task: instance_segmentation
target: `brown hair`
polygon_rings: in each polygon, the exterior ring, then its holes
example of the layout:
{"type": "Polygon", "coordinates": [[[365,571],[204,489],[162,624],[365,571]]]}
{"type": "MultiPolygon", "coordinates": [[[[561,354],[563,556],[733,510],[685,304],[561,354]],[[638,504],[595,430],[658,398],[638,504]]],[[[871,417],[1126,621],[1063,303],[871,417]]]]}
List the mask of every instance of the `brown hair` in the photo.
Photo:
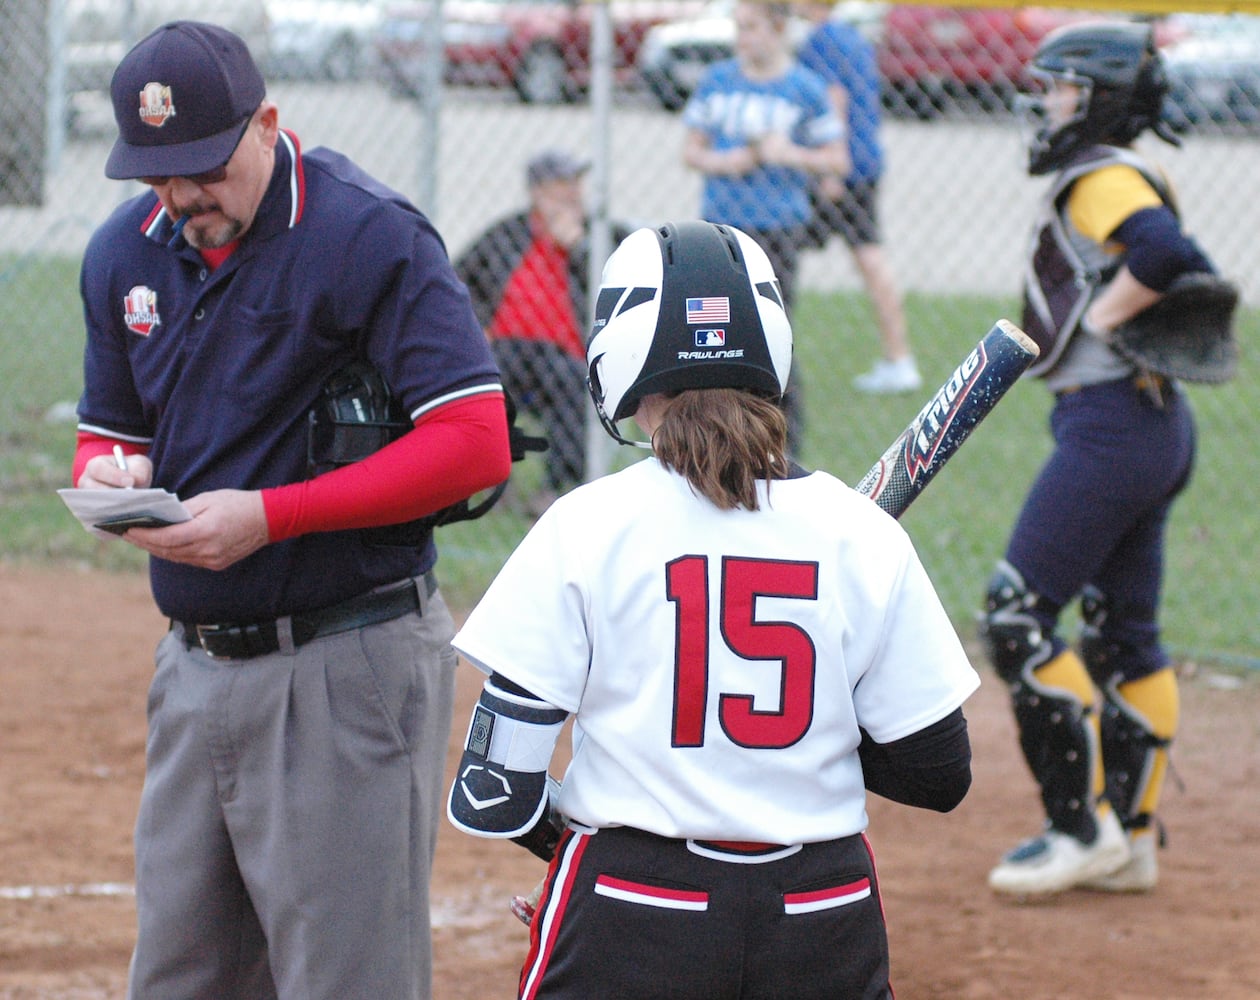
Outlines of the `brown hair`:
{"type": "Polygon", "coordinates": [[[783,30],[790,20],[792,12],[792,4],[788,2],[771,2],[763,4],[772,23],[777,30],[783,30]]]}
{"type": "Polygon", "coordinates": [[[685,390],[670,399],[652,439],[655,456],[666,467],[685,477],[696,492],[724,511],[740,508],[758,511],[757,481],[784,478],[788,470],[785,459],[787,424],[783,411],[772,401],[747,390],[727,388],[685,390]]]}
{"type": "Polygon", "coordinates": [[[740,0],[740,4],[755,9],[764,14],[768,22],[776,32],[783,32],[791,19],[792,11],[792,3],[780,0],[740,0]]]}

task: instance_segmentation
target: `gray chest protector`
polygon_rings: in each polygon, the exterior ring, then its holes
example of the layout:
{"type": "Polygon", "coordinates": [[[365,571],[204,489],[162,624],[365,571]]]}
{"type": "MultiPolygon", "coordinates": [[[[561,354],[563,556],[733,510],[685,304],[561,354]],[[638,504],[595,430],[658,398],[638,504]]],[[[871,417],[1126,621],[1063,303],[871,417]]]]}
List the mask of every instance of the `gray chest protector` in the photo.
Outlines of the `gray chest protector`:
{"type": "Polygon", "coordinates": [[[1042,204],[1025,273],[1022,327],[1041,349],[1040,357],[1026,371],[1029,376],[1044,376],[1057,365],[1078,328],[1081,319],[1098,290],[1114,276],[1123,263],[1123,252],[1110,252],[1076,231],[1069,218],[1068,197],[1074,183],[1081,177],[1107,166],[1126,165],[1138,170],[1175,214],[1176,207],[1165,179],[1133,152],[1118,147],[1094,146],[1077,153],[1055,179],[1042,204]]]}

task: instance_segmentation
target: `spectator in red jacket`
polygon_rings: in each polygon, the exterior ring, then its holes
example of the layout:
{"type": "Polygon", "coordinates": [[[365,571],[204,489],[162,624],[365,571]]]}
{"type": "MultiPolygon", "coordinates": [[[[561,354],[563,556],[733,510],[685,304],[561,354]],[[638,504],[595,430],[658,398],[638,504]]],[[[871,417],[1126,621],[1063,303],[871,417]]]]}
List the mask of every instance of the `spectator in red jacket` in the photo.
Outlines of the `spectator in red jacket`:
{"type": "MultiPolygon", "coordinates": [[[[532,158],[527,165],[528,208],[493,223],[455,262],[457,272],[470,290],[474,309],[489,339],[506,388],[521,410],[539,418],[549,443],[543,489],[530,500],[531,513],[540,513],[555,497],[583,481],[585,472],[585,431],[587,411],[585,330],[588,323],[589,220],[584,200],[584,177],[590,163],[561,150],[545,150],[532,158]]],[[[614,246],[629,233],[629,229],[615,224],[611,238],[614,246]]]]}

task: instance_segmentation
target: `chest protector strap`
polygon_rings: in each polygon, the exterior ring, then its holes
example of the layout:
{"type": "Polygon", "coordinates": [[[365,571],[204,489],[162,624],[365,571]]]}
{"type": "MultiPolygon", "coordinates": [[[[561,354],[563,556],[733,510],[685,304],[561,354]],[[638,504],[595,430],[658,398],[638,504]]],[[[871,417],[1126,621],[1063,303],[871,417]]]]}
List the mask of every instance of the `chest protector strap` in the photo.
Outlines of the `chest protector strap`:
{"type": "MultiPolygon", "coordinates": [[[[366,458],[414,428],[398,400],[394,397],[380,372],[366,360],[356,360],[332,374],[324,383],[320,398],[308,413],[307,444],[308,478],[366,458]]],[[[361,530],[362,536],[369,544],[412,547],[422,544],[435,527],[481,517],[491,509],[505,491],[505,482],[475,497],[465,499],[425,517],[405,523],[361,530]]],[[[545,439],[527,435],[516,422],[517,412],[512,396],[504,390],[512,462],[521,461],[529,451],[543,451],[549,446],[545,439]]]]}

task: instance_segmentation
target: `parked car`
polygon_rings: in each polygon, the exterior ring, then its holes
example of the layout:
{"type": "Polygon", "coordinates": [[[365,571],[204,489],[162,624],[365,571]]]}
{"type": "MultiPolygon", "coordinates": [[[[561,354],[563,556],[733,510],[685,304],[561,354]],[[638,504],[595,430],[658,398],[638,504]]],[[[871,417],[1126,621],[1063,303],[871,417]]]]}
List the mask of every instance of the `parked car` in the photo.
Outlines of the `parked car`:
{"type": "Polygon", "coordinates": [[[1165,22],[1166,42],[1162,49],[1170,83],[1170,94],[1165,106],[1165,116],[1176,129],[1184,130],[1208,125],[1220,127],[1241,126],[1254,128],[1260,124],[1260,17],[1244,15],[1173,14],[1165,22]]]}
{"type": "Polygon", "coordinates": [[[269,0],[267,5],[270,27],[268,74],[275,77],[341,81],[355,79],[368,74],[373,67],[375,52],[374,44],[382,18],[383,0],[269,0]]]}
{"type": "Polygon", "coordinates": [[[268,14],[264,0],[217,0],[210,5],[192,0],[132,0],[126,4],[119,0],[65,0],[63,8],[65,39],[64,59],[67,94],[108,90],[114,69],[133,44],[164,23],[181,19],[211,20],[239,34],[246,42],[260,66],[266,66],[269,39],[268,14]]]}
{"type": "MultiPolygon", "coordinates": [[[[520,99],[528,103],[557,103],[578,98],[590,84],[591,23],[596,5],[578,0],[447,0],[442,5],[445,76],[447,83],[514,88],[520,99]]],[[[378,31],[376,50],[382,71],[394,92],[414,94],[425,75],[427,19],[433,9],[426,3],[389,8],[378,31]]],[[[615,75],[621,84],[635,81],[635,61],[643,38],[652,26],[700,10],[699,0],[610,0],[607,6],[612,18],[615,75]]]]}
{"type": "MultiPolygon", "coordinates": [[[[696,87],[708,66],[733,55],[735,32],[733,18],[735,0],[710,0],[696,16],[664,23],[652,28],[646,35],[638,53],[637,67],[642,81],[665,109],[679,111],[696,87]]],[[[835,5],[832,16],[851,21],[877,46],[881,40],[886,4],[851,0],[842,0],[835,5]]],[[[788,29],[791,36],[798,45],[810,30],[809,22],[794,17],[788,29]]]]}
{"type": "MultiPolygon", "coordinates": [[[[1024,65],[1044,35],[1057,26],[1093,16],[1085,12],[1031,7],[1014,9],[962,8],[849,1],[837,4],[834,16],[850,20],[873,42],[884,83],[884,103],[894,112],[929,118],[962,101],[989,110],[1008,108],[1023,79],[1024,65]]],[[[702,17],[663,25],[649,33],[640,52],[640,70],[646,83],[664,106],[675,110],[683,105],[708,64],[732,56],[734,31],[731,21],[732,0],[714,0],[702,17]]]]}
{"type": "Polygon", "coordinates": [[[888,10],[879,62],[886,85],[886,102],[894,109],[927,119],[958,105],[976,107],[984,111],[1009,110],[1015,95],[1025,83],[1027,63],[1046,34],[1062,25],[1099,17],[1095,14],[1074,10],[1031,7],[1004,9],[899,5],[888,10]]]}

